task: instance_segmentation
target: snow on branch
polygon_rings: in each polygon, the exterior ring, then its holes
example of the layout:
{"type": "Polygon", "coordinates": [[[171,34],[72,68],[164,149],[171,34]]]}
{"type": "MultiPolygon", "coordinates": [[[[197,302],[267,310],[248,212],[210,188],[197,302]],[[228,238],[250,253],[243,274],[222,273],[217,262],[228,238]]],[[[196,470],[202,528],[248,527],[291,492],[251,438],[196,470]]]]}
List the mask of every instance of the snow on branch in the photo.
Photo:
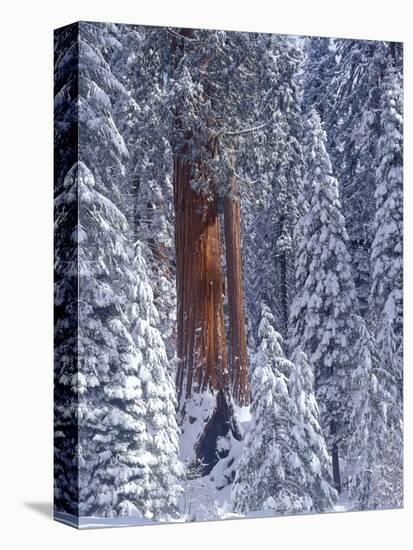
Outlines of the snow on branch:
{"type": "Polygon", "coordinates": [[[222,132],[222,134],[220,135],[227,136],[237,136],[242,135],[256,131],[257,131],[269,125],[271,121],[267,121],[267,122],[261,124],[253,127],[244,129],[242,130],[230,132],[222,132]]]}
{"type": "Polygon", "coordinates": [[[171,28],[169,27],[165,27],[166,31],[173,36],[184,39],[190,42],[198,42],[198,40],[194,38],[189,38],[191,37],[186,36],[175,31],[171,28]]]}

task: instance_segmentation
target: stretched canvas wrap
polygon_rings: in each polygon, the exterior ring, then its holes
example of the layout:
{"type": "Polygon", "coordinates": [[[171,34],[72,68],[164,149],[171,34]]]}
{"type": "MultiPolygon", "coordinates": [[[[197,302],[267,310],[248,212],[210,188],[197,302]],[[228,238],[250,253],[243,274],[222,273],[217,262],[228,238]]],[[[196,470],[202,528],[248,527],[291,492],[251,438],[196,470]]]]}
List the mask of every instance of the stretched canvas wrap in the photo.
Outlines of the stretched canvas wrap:
{"type": "Polygon", "coordinates": [[[55,31],[55,434],[55,519],[81,528],[393,508],[403,506],[402,232],[403,100],[403,51],[401,43],[101,23],[79,22],[55,31]]]}

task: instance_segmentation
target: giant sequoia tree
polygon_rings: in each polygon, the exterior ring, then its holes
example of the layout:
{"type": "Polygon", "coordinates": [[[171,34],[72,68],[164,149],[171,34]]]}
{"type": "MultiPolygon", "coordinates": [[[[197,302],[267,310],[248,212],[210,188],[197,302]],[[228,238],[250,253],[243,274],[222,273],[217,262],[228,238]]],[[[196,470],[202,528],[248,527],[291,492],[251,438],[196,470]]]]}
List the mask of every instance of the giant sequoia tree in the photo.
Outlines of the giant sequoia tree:
{"type": "MultiPolygon", "coordinates": [[[[185,30],[172,36],[173,60],[169,98],[176,130],[174,170],[178,314],[178,356],[181,362],[178,371],[178,392],[186,410],[190,408],[187,398],[208,388],[228,394],[228,382],[236,404],[248,405],[249,397],[244,309],[239,184],[243,179],[238,170],[247,177],[253,173],[252,167],[257,161],[271,183],[273,199],[265,210],[271,218],[277,245],[267,260],[276,266],[272,272],[264,274],[266,289],[274,274],[282,296],[281,314],[284,331],[287,323],[291,287],[292,229],[297,213],[294,208],[301,172],[301,152],[298,142],[300,131],[297,77],[299,54],[292,41],[265,36],[185,30]],[[226,340],[223,309],[223,285],[220,260],[219,200],[224,196],[226,267],[229,314],[228,346],[226,340]],[[264,51],[266,55],[264,67],[260,65],[264,51]],[[260,148],[259,141],[266,143],[264,148],[260,148]],[[268,154],[272,146],[277,152],[268,154]],[[258,151],[248,151],[256,145],[258,151]]],[[[263,235],[258,245],[274,243],[263,235]]],[[[273,300],[273,293],[268,289],[268,302],[273,300]]],[[[211,421],[207,430],[211,433],[211,421]]]]}
{"type": "Polygon", "coordinates": [[[229,349],[230,371],[232,379],[232,391],[235,402],[241,406],[248,405],[250,400],[248,378],[248,365],[244,303],[243,271],[241,249],[241,211],[240,198],[235,176],[232,175],[230,185],[230,190],[224,198],[224,215],[226,262],[227,281],[229,312],[229,349]]]}
{"type": "MultiPolygon", "coordinates": [[[[239,136],[252,133],[253,129],[247,129],[241,115],[246,109],[245,99],[239,95],[240,89],[247,88],[247,79],[241,75],[240,67],[249,63],[239,46],[241,41],[250,52],[253,38],[248,35],[233,37],[223,32],[207,33],[187,30],[173,37],[174,59],[174,70],[172,74],[171,103],[175,118],[175,148],[174,171],[178,313],[178,356],[180,360],[177,383],[183,416],[195,417],[204,415],[196,447],[198,458],[214,461],[214,442],[217,436],[226,434],[230,424],[234,435],[239,438],[231,409],[231,394],[239,405],[247,404],[249,400],[243,294],[239,202],[234,170],[234,160],[231,149],[239,136]],[[229,369],[224,315],[223,276],[221,266],[221,238],[218,203],[223,195],[224,201],[225,232],[229,305],[229,369]],[[208,405],[195,415],[190,397],[194,398],[198,408],[204,392],[208,405]],[[216,396],[210,401],[210,391],[216,396]]],[[[254,116],[250,114],[246,118],[248,123],[254,116]]]]}
{"type": "Polygon", "coordinates": [[[211,108],[201,73],[191,74],[191,69],[196,61],[203,70],[208,70],[208,58],[205,54],[202,37],[196,39],[192,31],[184,30],[179,38],[174,36],[175,62],[173,95],[177,134],[174,161],[175,241],[176,245],[178,357],[180,361],[177,377],[178,397],[183,418],[183,429],[189,432],[186,422],[193,423],[197,419],[199,425],[192,442],[195,447],[196,457],[208,464],[215,462],[216,438],[227,433],[232,419],[229,404],[229,387],[223,301],[223,282],[220,258],[221,248],[218,212],[218,183],[210,167],[217,155],[217,141],[208,132],[208,114],[211,108]],[[197,134],[192,128],[197,119],[200,126],[197,134]],[[192,41],[199,47],[192,47],[192,41]]]}

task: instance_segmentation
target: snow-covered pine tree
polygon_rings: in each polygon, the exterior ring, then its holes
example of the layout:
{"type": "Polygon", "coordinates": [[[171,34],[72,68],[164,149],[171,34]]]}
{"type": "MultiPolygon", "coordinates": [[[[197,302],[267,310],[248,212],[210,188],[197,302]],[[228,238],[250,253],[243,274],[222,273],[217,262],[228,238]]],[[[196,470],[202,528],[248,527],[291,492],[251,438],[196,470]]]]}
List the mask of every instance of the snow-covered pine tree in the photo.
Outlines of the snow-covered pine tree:
{"type": "Polygon", "coordinates": [[[121,46],[117,38],[116,28],[113,24],[97,23],[83,23],[79,23],[79,89],[78,106],[79,128],[79,158],[85,162],[93,174],[98,191],[109,198],[112,202],[122,209],[124,208],[126,182],[124,177],[126,172],[125,164],[129,158],[129,152],[114,120],[114,100],[126,93],[125,89],[113,73],[111,66],[111,60],[121,46]]]}
{"type": "Polygon", "coordinates": [[[243,254],[249,263],[255,262],[254,268],[246,270],[246,297],[249,318],[253,318],[255,335],[260,316],[260,302],[265,301],[275,316],[281,334],[286,336],[288,331],[288,319],[294,288],[294,267],[293,228],[298,216],[297,200],[303,176],[303,155],[301,145],[302,138],[301,89],[302,49],[292,37],[264,35],[256,42],[260,60],[257,77],[263,90],[264,99],[256,106],[260,120],[265,121],[265,126],[258,131],[256,138],[247,146],[238,170],[248,174],[250,160],[255,157],[254,165],[258,167],[258,174],[250,174],[256,181],[248,193],[249,197],[244,197],[246,219],[244,225],[243,245],[248,253],[243,254]],[[274,293],[274,284],[279,292],[274,293]]]}
{"type": "Polygon", "coordinates": [[[55,31],[55,43],[54,80],[55,90],[54,113],[54,152],[55,168],[54,172],[55,210],[55,234],[54,309],[55,321],[54,336],[54,505],[56,509],[65,511],[78,516],[78,459],[76,450],[78,430],[77,405],[77,394],[71,391],[70,387],[60,381],[61,372],[65,371],[69,376],[76,376],[78,360],[77,340],[78,314],[78,260],[77,245],[72,236],[77,224],[78,212],[76,202],[57,199],[64,191],[66,174],[77,160],[78,140],[77,105],[78,83],[78,24],[55,31]]]}
{"type": "MultiPolygon", "coordinates": [[[[121,102],[115,118],[121,129],[131,155],[130,161],[127,166],[127,177],[130,183],[128,195],[126,214],[133,230],[133,239],[139,241],[145,248],[144,253],[154,293],[154,303],[159,315],[159,326],[169,359],[175,356],[176,324],[176,289],[173,257],[174,251],[172,162],[172,152],[169,138],[170,128],[168,124],[169,118],[165,105],[168,82],[168,61],[160,58],[166,47],[160,43],[166,33],[162,30],[120,25],[119,30],[119,40],[122,46],[122,55],[117,59],[114,70],[128,92],[128,97],[121,102]]],[[[168,361],[172,374],[175,375],[174,361],[168,361]]]]}
{"type": "MultiPolygon", "coordinates": [[[[64,505],[68,497],[63,482],[57,499],[61,508],[77,515],[115,516],[132,515],[163,519],[177,517],[177,499],[179,491],[175,481],[179,471],[177,460],[177,428],[174,416],[174,396],[172,386],[166,374],[167,362],[164,348],[158,332],[150,323],[156,319],[144,264],[131,265],[128,222],[118,207],[123,201],[125,162],[128,158],[128,152],[112,116],[112,104],[123,90],[111,71],[108,60],[113,46],[118,44],[111,25],[80,23],[78,40],[79,62],[79,96],[77,100],[79,119],[79,162],[73,165],[65,177],[61,192],[56,199],[57,223],[66,223],[66,240],[62,244],[64,254],[60,258],[72,260],[65,252],[69,233],[77,253],[77,263],[78,295],[76,301],[78,319],[77,346],[77,361],[67,361],[64,354],[67,342],[62,343],[56,376],[57,393],[61,386],[74,396],[77,427],[75,447],[78,461],[68,462],[67,446],[71,441],[66,429],[68,413],[61,403],[57,403],[56,456],[65,458],[66,476],[70,478],[71,470],[76,469],[79,508],[64,505]],[[141,313],[145,327],[137,343],[135,339],[141,313]],[[160,404],[156,386],[165,391],[164,401],[160,404]],[[130,305],[136,297],[133,317],[130,305]],[[73,209],[78,215],[68,217],[73,209]]],[[[58,299],[64,289],[57,288],[58,299]]],[[[66,266],[58,265],[58,274],[66,266]]]]}
{"type": "Polygon", "coordinates": [[[369,295],[371,283],[370,258],[371,247],[374,237],[374,219],[376,207],[374,196],[376,185],[375,167],[377,163],[378,142],[382,135],[380,123],[380,104],[383,86],[383,78],[389,66],[395,66],[400,73],[402,69],[402,52],[400,44],[387,42],[318,38],[310,38],[306,43],[305,84],[304,107],[308,110],[315,107],[319,113],[327,131],[328,141],[327,148],[331,158],[335,173],[340,183],[343,210],[349,237],[349,252],[351,256],[353,275],[361,313],[367,320],[369,311],[369,295]]]}
{"type": "Polygon", "coordinates": [[[342,214],[337,181],[333,176],[331,163],[326,148],[326,136],[316,111],[312,110],[307,121],[306,154],[307,168],[304,192],[308,200],[307,208],[297,223],[295,235],[297,248],[296,269],[296,293],[291,312],[291,325],[293,329],[290,345],[292,350],[299,345],[304,350],[314,371],[317,401],[320,407],[321,424],[333,459],[333,471],[335,487],[340,491],[340,480],[339,457],[344,456],[348,433],[348,425],[351,406],[348,395],[351,372],[354,367],[352,347],[356,333],[352,315],[358,306],[350,265],[350,258],[346,247],[348,239],[342,214]]]}
{"type": "Polygon", "coordinates": [[[370,268],[370,257],[373,240],[375,236],[374,221],[376,210],[376,202],[375,198],[377,175],[375,169],[377,165],[382,133],[380,119],[381,105],[384,86],[383,77],[390,66],[396,65],[401,72],[402,64],[399,49],[400,45],[382,42],[360,41],[340,41],[337,52],[340,59],[336,77],[333,81],[333,93],[337,100],[337,107],[342,116],[339,122],[333,116],[330,124],[334,129],[335,141],[334,162],[342,189],[342,198],[349,235],[349,245],[352,258],[353,274],[360,305],[360,311],[368,320],[369,312],[369,293],[372,282],[372,272],[370,268]]]}
{"type": "Polygon", "coordinates": [[[359,328],[359,336],[356,349],[357,367],[353,373],[352,390],[354,407],[351,418],[351,435],[348,452],[348,473],[350,481],[349,500],[355,508],[365,510],[401,506],[403,501],[403,472],[402,403],[399,398],[396,380],[392,373],[394,345],[390,334],[384,356],[380,355],[363,319],[356,317],[359,328]]]}
{"type": "Polygon", "coordinates": [[[126,219],[115,205],[98,191],[92,171],[81,161],[68,173],[66,200],[79,201],[79,220],[74,232],[78,244],[79,266],[79,303],[78,362],[76,375],[61,373],[61,382],[70,385],[78,397],[79,510],[80,516],[144,515],[148,513],[147,500],[150,493],[150,471],[152,464],[152,455],[149,451],[150,437],[145,423],[146,405],[142,393],[139,357],[130,331],[131,327],[127,316],[128,296],[133,278],[128,253],[126,219]]]}
{"type": "Polygon", "coordinates": [[[330,120],[334,109],[334,98],[330,88],[331,81],[336,75],[337,61],[337,57],[336,53],[338,40],[333,38],[319,37],[308,37],[304,43],[304,49],[305,59],[303,69],[304,92],[303,97],[303,108],[306,113],[312,108],[316,109],[320,116],[322,121],[330,120]]]}
{"type": "Polygon", "coordinates": [[[136,281],[133,291],[132,324],[132,333],[136,346],[140,364],[139,377],[142,387],[142,398],[146,405],[145,421],[150,435],[148,449],[152,456],[150,476],[151,490],[148,494],[149,509],[154,519],[171,519],[178,517],[178,499],[181,493],[181,488],[177,483],[183,476],[183,468],[177,458],[180,432],[176,420],[176,397],[174,381],[167,369],[168,360],[163,340],[158,329],[159,317],[153,301],[153,293],[148,276],[147,264],[143,254],[144,246],[138,242],[135,247],[135,254],[132,267],[136,281]]]}
{"type": "Polygon", "coordinates": [[[393,323],[389,320],[386,326],[382,327],[378,348],[379,352],[379,360],[376,374],[379,390],[380,411],[385,421],[387,430],[383,437],[384,445],[378,458],[377,469],[377,482],[376,489],[370,502],[373,508],[403,507],[403,396],[401,392],[401,387],[403,382],[402,359],[400,352],[400,341],[393,332],[393,323]]]}
{"type": "Polygon", "coordinates": [[[252,362],[253,372],[251,384],[252,394],[252,418],[242,454],[239,460],[231,496],[234,511],[244,514],[254,511],[271,510],[279,514],[288,514],[314,510],[331,510],[335,497],[335,490],[330,486],[328,469],[329,457],[317,418],[318,414],[312,387],[312,375],[303,355],[297,353],[301,371],[292,363],[286,359],[281,347],[282,338],[273,328],[274,318],[267,306],[263,304],[258,336],[260,344],[252,362]]]}
{"type": "MultiPolygon", "coordinates": [[[[138,372],[138,358],[124,313],[126,296],[111,288],[112,278],[120,276],[128,262],[124,239],[125,218],[113,204],[96,190],[93,175],[82,162],[74,165],[65,178],[62,192],[55,200],[57,221],[71,232],[71,239],[76,251],[75,262],[63,256],[62,268],[66,268],[65,279],[66,287],[76,283],[79,293],[72,302],[67,301],[63,285],[58,285],[57,304],[64,298],[68,308],[75,309],[78,323],[72,347],[77,350],[74,362],[67,348],[71,341],[64,342],[55,350],[59,359],[55,382],[57,393],[60,389],[72,397],[73,407],[56,399],[56,412],[55,457],[59,475],[56,502],[59,509],[78,515],[124,515],[146,513],[146,496],[149,486],[149,455],[146,449],[149,439],[145,423],[145,407],[138,372]],[[76,479],[77,492],[68,503],[71,478],[76,479]],[[67,457],[70,447],[75,454],[72,460],[61,463],[61,458],[67,457]],[[75,442],[72,436],[71,423],[76,425],[75,442]],[[77,214],[73,219],[67,215],[73,210],[77,214]],[[77,210],[82,203],[81,213],[77,210]]],[[[62,329],[68,325],[62,321],[62,329]]]]}
{"type": "Polygon", "coordinates": [[[138,515],[164,520],[177,517],[177,501],[179,489],[175,481],[180,474],[177,452],[178,429],[176,423],[174,406],[175,400],[173,388],[166,369],[167,360],[163,343],[158,331],[150,324],[157,320],[152,301],[152,292],[145,273],[145,264],[139,253],[131,267],[126,237],[127,231],[126,219],[115,206],[95,189],[93,175],[82,162],[76,168],[79,174],[68,174],[69,181],[78,176],[78,195],[71,190],[71,197],[80,203],[79,225],[77,232],[79,247],[79,357],[78,374],[70,380],[61,375],[62,383],[71,383],[78,396],[79,424],[79,482],[80,514],[101,516],[138,515]],[[128,314],[130,299],[134,300],[132,323],[128,314]],[[124,283],[118,287],[115,283],[118,277],[124,283]]]}
{"type": "MultiPolygon", "coordinates": [[[[379,364],[394,346],[399,351],[377,375],[378,387],[392,385],[388,380],[394,378],[399,389],[399,402],[402,402],[402,354],[401,350],[402,326],[402,81],[402,44],[367,41],[333,40],[325,50],[322,65],[330,68],[321,80],[309,64],[306,90],[307,104],[311,93],[328,131],[329,140],[328,147],[341,185],[343,208],[349,231],[348,249],[352,258],[353,273],[361,313],[372,326],[379,364]],[[399,334],[398,343],[393,342],[392,333],[399,334]],[[389,322],[386,309],[395,323],[389,322]],[[320,108],[320,97],[324,104],[320,108]],[[334,109],[327,106],[334,104],[334,109]]],[[[401,478],[401,459],[393,456],[395,478],[401,478]]],[[[318,55],[317,42],[324,39],[311,39],[310,56],[314,47],[314,58],[318,55]]],[[[358,506],[366,506],[367,499],[359,494],[358,506]]],[[[365,458],[367,467],[378,470],[378,464],[374,466],[365,458]]],[[[393,492],[400,501],[401,491],[397,491],[395,482],[393,492]]],[[[365,425],[365,435],[376,428],[365,425]]],[[[369,388],[373,385],[367,380],[366,384],[369,388]]],[[[398,426],[391,431],[399,432],[398,426]]],[[[400,432],[397,443],[401,444],[400,432]]],[[[365,395],[364,399],[374,399],[365,395]]]]}
{"type": "Polygon", "coordinates": [[[149,439],[144,419],[145,405],[142,401],[136,352],[126,311],[132,281],[127,240],[128,224],[119,207],[122,202],[121,186],[125,172],[124,162],[128,157],[127,148],[113,120],[113,96],[123,91],[121,85],[112,73],[109,61],[118,44],[112,24],[81,23],[79,27],[79,95],[78,100],[79,156],[82,161],[73,167],[69,179],[69,188],[76,189],[78,205],[78,224],[75,230],[78,245],[79,265],[79,323],[78,346],[79,360],[77,376],[65,380],[78,395],[79,425],[79,515],[102,515],[143,514],[147,512],[144,495],[149,483],[149,462],[146,447],[149,439]]]}
{"type": "Polygon", "coordinates": [[[306,472],[306,488],[312,500],[312,511],[322,512],[331,510],[337,497],[337,493],[332,485],[331,468],[331,460],[320,424],[319,409],[315,396],[314,377],[313,371],[304,352],[300,348],[296,348],[291,356],[292,366],[288,380],[291,410],[289,411],[293,422],[295,436],[306,472]]]}
{"type": "Polygon", "coordinates": [[[55,31],[54,56],[54,173],[54,190],[55,196],[61,193],[65,176],[77,159],[78,147],[78,111],[77,107],[79,50],[78,46],[79,28],[78,24],[74,24],[55,31]]]}
{"type": "Polygon", "coordinates": [[[402,379],[402,368],[403,276],[403,145],[403,93],[401,73],[393,67],[389,67],[384,79],[382,92],[380,124],[381,136],[378,142],[376,169],[376,179],[377,183],[375,192],[376,208],[374,223],[375,234],[371,252],[372,280],[370,300],[371,312],[379,352],[381,356],[387,347],[387,335],[392,331],[396,341],[396,352],[392,372],[398,383],[400,400],[403,396],[402,379]]]}

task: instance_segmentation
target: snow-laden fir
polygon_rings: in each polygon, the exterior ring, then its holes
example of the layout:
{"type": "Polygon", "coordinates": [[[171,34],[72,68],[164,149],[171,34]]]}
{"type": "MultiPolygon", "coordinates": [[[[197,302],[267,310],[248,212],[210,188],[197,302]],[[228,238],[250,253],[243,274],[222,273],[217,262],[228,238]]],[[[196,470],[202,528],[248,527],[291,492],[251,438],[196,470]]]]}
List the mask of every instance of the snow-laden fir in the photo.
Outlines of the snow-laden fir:
{"type": "Polygon", "coordinates": [[[251,412],[252,418],[244,448],[237,467],[232,493],[234,510],[243,513],[251,511],[270,510],[278,514],[331,510],[337,494],[330,484],[330,460],[318,419],[318,409],[314,394],[312,372],[303,353],[297,349],[295,364],[286,359],[281,347],[282,338],[273,328],[274,319],[267,306],[262,304],[261,320],[258,331],[259,346],[253,360],[251,390],[253,397],[251,412]]]}

